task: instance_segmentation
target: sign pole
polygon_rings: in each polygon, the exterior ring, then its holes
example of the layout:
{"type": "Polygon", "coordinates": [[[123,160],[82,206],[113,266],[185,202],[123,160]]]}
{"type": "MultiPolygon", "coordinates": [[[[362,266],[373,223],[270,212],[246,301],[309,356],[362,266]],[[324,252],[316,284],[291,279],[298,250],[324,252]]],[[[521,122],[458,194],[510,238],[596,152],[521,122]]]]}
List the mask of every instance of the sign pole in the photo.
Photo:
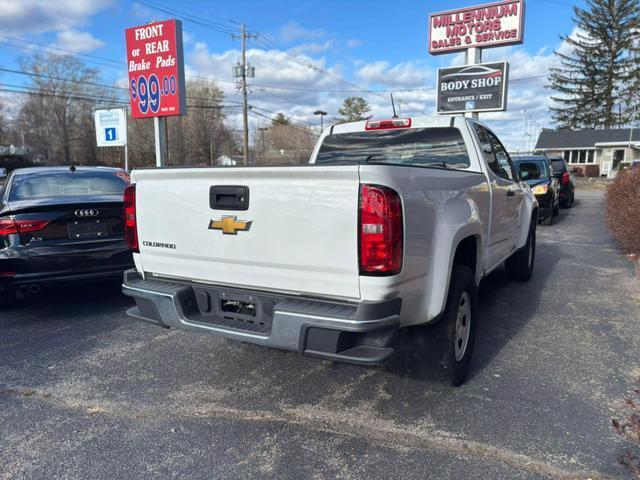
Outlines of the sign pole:
{"type": "Polygon", "coordinates": [[[164,133],[166,126],[166,117],[159,117],[155,116],[154,119],[154,135],[155,143],[156,163],[156,167],[163,167],[166,163],[166,138],[164,133]]]}
{"type": "Polygon", "coordinates": [[[125,142],[124,149],[124,168],[127,173],[129,171],[128,162],[128,146],[125,142]]]}
{"type": "MultiPolygon", "coordinates": [[[[478,47],[472,47],[465,50],[465,65],[471,65],[483,62],[482,61],[482,48],[478,47]]],[[[468,112],[464,115],[477,121],[479,120],[479,112],[468,112]]]]}

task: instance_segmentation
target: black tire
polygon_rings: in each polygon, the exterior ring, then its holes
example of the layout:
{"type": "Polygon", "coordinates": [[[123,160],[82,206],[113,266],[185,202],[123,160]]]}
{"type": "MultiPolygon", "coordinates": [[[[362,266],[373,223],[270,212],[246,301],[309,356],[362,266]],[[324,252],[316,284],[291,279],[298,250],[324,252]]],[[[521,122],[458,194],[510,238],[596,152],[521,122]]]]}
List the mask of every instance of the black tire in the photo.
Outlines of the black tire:
{"type": "Polygon", "coordinates": [[[533,271],[535,262],[536,240],[536,224],[534,220],[530,225],[527,241],[524,247],[515,253],[505,261],[505,267],[507,275],[510,279],[520,281],[527,281],[531,278],[533,271]]]}
{"type": "Polygon", "coordinates": [[[558,216],[559,214],[559,203],[555,205],[554,206],[552,210],[552,216],[558,216]]]}
{"type": "Polygon", "coordinates": [[[463,383],[468,373],[474,348],[477,320],[477,289],[472,271],[468,266],[455,265],[453,270],[444,314],[436,325],[434,330],[437,344],[437,361],[436,368],[438,379],[443,384],[457,387],[463,383]],[[466,335],[462,332],[469,331],[466,335]]]}
{"type": "Polygon", "coordinates": [[[546,217],[546,218],[542,220],[542,224],[547,226],[551,226],[553,223],[553,215],[551,214],[546,217]]]}
{"type": "Polygon", "coordinates": [[[574,203],[574,195],[572,192],[572,195],[570,201],[568,205],[568,208],[572,208],[574,203]]]}
{"type": "Polygon", "coordinates": [[[0,309],[8,308],[12,306],[16,303],[16,295],[15,291],[11,289],[5,290],[0,290],[0,309]]]}

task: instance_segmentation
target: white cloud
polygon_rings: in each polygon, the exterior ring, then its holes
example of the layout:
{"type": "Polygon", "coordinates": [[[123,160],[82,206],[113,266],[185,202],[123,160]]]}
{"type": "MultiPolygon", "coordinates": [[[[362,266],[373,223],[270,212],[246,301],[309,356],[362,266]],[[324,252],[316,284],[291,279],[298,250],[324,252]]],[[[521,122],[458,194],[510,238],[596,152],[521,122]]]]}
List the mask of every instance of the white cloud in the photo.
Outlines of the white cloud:
{"type": "Polygon", "coordinates": [[[347,48],[356,48],[362,45],[363,43],[361,40],[353,38],[349,39],[348,39],[346,43],[347,48]]]}
{"type": "Polygon", "coordinates": [[[83,26],[90,17],[113,4],[113,0],[0,0],[0,33],[13,35],[31,33],[41,33],[54,30],[66,30],[83,26]]]}
{"type": "Polygon", "coordinates": [[[328,50],[334,45],[334,41],[331,39],[321,43],[309,43],[298,45],[288,50],[292,55],[307,54],[317,54],[328,50]]]}
{"type": "Polygon", "coordinates": [[[357,70],[357,77],[367,85],[376,84],[396,88],[407,88],[424,87],[428,81],[432,71],[425,66],[423,62],[403,62],[392,66],[388,61],[377,61],[363,65],[357,70]]]}
{"type": "Polygon", "coordinates": [[[280,29],[279,37],[283,42],[288,43],[300,40],[312,40],[321,38],[325,36],[326,32],[321,29],[306,29],[302,27],[295,21],[290,21],[280,29]]]}
{"type": "Polygon", "coordinates": [[[84,52],[88,52],[99,49],[105,45],[103,41],[94,37],[88,32],[82,32],[74,30],[67,30],[57,33],[57,39],[53,46],[61,49],[79,53],[84,52]]]}

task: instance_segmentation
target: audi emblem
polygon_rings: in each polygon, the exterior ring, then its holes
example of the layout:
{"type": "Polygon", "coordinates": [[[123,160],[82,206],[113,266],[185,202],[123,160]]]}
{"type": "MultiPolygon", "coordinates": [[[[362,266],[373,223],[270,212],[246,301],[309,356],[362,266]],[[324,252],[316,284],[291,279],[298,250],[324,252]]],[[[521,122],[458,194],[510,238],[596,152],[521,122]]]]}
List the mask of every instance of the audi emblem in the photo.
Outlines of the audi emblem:
{"type": "Polygon", "coordinates": [[[94,209],[82,209],[80,210],[76,210],[75,213],[76,217],[94,217],[98,216],[99,212],[98,210],[94,209]]]}

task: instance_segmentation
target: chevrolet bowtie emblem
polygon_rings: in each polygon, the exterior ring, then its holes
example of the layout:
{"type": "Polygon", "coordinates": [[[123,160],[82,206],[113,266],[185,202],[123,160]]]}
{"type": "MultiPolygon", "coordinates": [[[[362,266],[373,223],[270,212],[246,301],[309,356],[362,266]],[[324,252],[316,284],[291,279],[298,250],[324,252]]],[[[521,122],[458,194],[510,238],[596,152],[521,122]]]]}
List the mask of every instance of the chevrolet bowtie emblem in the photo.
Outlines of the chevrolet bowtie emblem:
{"type": "Polygon", "coordinates": [[[238,231],[247,231],[251,228],[252,221],[248,221],[238,220],[236,216],[224,216],[219,220],[211,220],[208,228],[214,230],[222,230],[223,234],[227,234],[236,235],[238,231]]]}

